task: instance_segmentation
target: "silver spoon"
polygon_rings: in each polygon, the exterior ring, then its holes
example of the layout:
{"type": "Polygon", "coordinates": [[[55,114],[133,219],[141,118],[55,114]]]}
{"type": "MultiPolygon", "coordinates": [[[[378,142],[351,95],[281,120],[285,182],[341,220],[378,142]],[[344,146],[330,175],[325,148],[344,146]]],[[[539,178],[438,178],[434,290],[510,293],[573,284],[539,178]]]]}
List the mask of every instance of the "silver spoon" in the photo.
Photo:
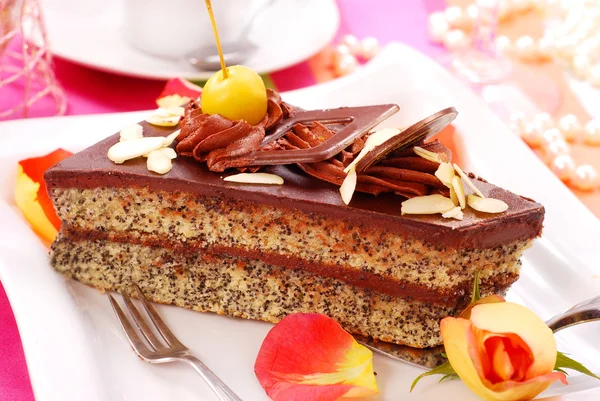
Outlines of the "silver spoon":
{"type": "Polygon", "coordinates": [[[554,332],[583,323],[600,320],[600,296],[598,296],[579,303],[564,312],[553,317],[546,322],[547,324],[554,332]]]}
{"type": "MultiPolygon", "coordinates": [[[[354,335],[356,340],[377,353],[419,368],[433,368],[446,361],[441,354],[444,346],[440,346],[432,348],[418,349],[400,345],[382,342],[358,335],[354,335]]],[[[600,321],[600,296],[598,296],[579,303],[564,312],[557,315],[549,319],[546,323],[555,333],[563,329],[587,322],[600,321]]]]}
{"type": "MultiPolygon", "coordinates": [[[[239,64],[247,59],[258,49],[257,45],[248,39],[248,35],[253,27],[257,17],[265,10],[273,4],[276,0],[267,0],[255,12],[248,21],[250,21],[240,34],[238,40],[231,42],[222,43],[222,49],[225,62],[228,65],[234,65],[239,64]]],[[[211,45],[201,47],[187,54],[186,57],[190,64],[199,70],[204,71],[217,71],[221,68],[219,56],[215,45],[211,45]]]]}

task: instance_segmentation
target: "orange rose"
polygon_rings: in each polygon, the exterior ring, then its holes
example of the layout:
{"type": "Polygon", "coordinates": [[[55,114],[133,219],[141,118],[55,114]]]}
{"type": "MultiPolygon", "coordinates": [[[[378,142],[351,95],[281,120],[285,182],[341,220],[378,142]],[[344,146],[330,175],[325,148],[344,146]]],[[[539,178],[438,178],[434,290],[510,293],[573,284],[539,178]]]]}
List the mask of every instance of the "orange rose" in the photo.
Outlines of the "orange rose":
{"type": "Polygon", "coordinates": [[[473,306],[469,319],[447,317],[441,321],[441,331],[448,360],[458,375],[473,392],[489,401],[512,401],[532,399],[547,388],[550,384],[557,380],[567,384],[565,373],[553,372],[557,356],[557,347],[552,331],[540,318],[527,308],[510,302],[498,302],[496,303],[483,303],[473,306]]]}

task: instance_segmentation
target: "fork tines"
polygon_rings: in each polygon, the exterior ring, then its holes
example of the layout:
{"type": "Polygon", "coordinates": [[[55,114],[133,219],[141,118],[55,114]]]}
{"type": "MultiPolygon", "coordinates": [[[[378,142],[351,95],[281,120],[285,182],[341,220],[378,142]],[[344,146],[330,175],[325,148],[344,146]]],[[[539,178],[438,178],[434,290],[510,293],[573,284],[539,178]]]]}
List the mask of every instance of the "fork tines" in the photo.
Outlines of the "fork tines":
{"type": "Polygon", "coordinates": [[[137,295],[141,302],[154,328],[160,335],[164,341],[162,341],[156,336],[154,331],[149,325],[146,320],[141,314],[128,295],[122,294],[123,299],[126,307],[132,317],[137,329],[132,325],[130,319],[128,318],[112,295],[108,294],[110,302],[127,337],[133,349],[138,355],[144,359],[154,359],[161,356],[159,351],[184,351],[188,349],[177,339],[164,322],[155,309],[147,299],[137,284],[132,284],[135,288],[137,295]],[[139,336],[140,332],[144,339],[139,336]]]}

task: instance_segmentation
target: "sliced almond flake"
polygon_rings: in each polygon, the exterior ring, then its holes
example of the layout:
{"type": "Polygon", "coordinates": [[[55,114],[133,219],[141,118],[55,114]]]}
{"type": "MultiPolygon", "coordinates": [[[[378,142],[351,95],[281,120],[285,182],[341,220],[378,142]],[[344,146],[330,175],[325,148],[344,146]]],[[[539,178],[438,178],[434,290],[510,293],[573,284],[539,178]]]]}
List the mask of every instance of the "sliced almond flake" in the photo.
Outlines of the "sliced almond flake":
{"type": "Polygon", "coordinates": [[[440,163],[442,162],[438,154],[434,152],[432,152],[418,146],[414,146],[413,149],[415,153],[416,154],[421,157],[425,159],[433,162],[440,163]]]}
{"type": "Polygon", "coordinates": [[[466,207],[466,201],[464,189],[461,179],[459,176],[454,176],[453,180],[452,181],[452,188],[458,201],[460,208],[463,209],[466,207]]]}
{"type": "Polygon", "coordinates": [[[355,169],[351,168],[343,182],[340,188],[340,192],[343,202],[347,205],[349,204],[354,194],[357,183],[357,175],[355,169]]]}
{"type": "Polygon", "coordinates": [[[147,160],[147,170],[155,172],[159,174],[165,174],[172,169],[172,165],[171,158],[169,157],[163,152],[164,148],[160,148],[162,149],[155,150],[149,153],[147,160]]]}
{"type": "Polygon", "coordinates": [[[143,127],[139,124],[133,124],[123,128],[120,132],[120,141],[124,141],[133,139],[142,138],[143,136],[143,127]]]}
{"type": "Polygon", "coordinates": [[[488,213],[502,213],[508,209],[508,205],[503,201],[498,199],[490,198],[483,198],[473,194],[468,195],[467,202],[470,207],[478,211],[488,213]]]}
{"type": "Polygon", "coordinates": [[[445,213],[442,214],[442,217],[447,218],[453,218],[459,220],[463,220],[464,215],[460,207],[454,207],[454,208],[445,213]]]}
{"type": "Polygon", "coordinates": [[[479,197],[484,198],[486,197],[482,194],[482,193],[473,183],[460,167],[456,164],[454,162],[453,166],[456,171],[467,184],[479,197]]]}
{"type": "Polygon", "coordinates": [[[153,115],[146,119],[146,121],[151,124],[158,126],[171,127],[175,126],[179,123],[180,117],[179,115],[159,116],[161,115],[153,115]]]}
{"type": "Polygon", "coordinates": [[[452,188],[452,181],[455,176],[455,172],[453,166],[449,163],[441,163],[435,173],[435,175],[447,188],[452,188]]]}
{"type": "Polygon", "coordinates": [[[118,164],[123,163],[124,161],[132,159],[148,154],[152,151],[163,147],[164,139],[163,137],[141,137],[143,138],[132,139],[117,143],[110,148],[109,149],[107,155],[110,160],[118,164]]]}
{"type": "Polygon", "coordinates": [[[183,116],[185,112],[185,108],[180,106],[172,106],[168,107],[160,107],[154,111],[154,115],[162,117],[177,116],[183,116]]]}
{"type": "Polygon", "coordinates": [[[169,95],[160,98],[156,100],[157,105],[161,108],[167,108],[175,106],[180,106],[189,102],[191,98],[177,94],[169,95]]]}
{"type": "Polygon", "coordinates": [[[164,138],[164,145],[165,147],[170,146],[177,137],[179,134],[181,130],[179,129],[178,129],[164,138]]]}
{"type": "Polygon", "coordinates": [[[363,148],[359,154],[344,170],[344,172],[349,173],[351,169],[355,168],[356,164],[369,152],[378,146],[402,132],[401,130],[389,128],[384,129],[380,130],[373,133],[368,137],[363,148]]]}
{"type": "Polygon", "coordinates": [[[401,210],[401,214],[430,214],[445,213],[456,207],[452,201],[452,200],[441,195],[437,194],[435,195],[431,195],[415,197],[407,200],[402,203],[401,210]]]}
{"type": "Polygon", "coordinates": [[[163,147],[153,152],[160,152],[164,155],[170,159],[174,159],[177,157],[177,153],[176,152],[173,148],[167,147],[163,147]]]}
{"type": "Polygon", "coordinates": [[[459,200],[456,194],[456,193],[452,187],[450,187],[450,198],[453,202],[455,206],[459,206],[460,204],[459,200]]]}
{"type": "Polygon", "coordinates": [[[161,152],[170,159],[174,159],[178,156],[177,155],[176,151],[172,148],[166,147],[162,147],[162,148],[155,150],[143,155],[143,157],[147,157],[151,154],[150,153],[157,151],[157,152],[161,152]]]}
{"type": "Polygon", "coordinates": [[[240,173],[234,175],[228,176],[223,178],[223,180],[228,182],[245,183],[254,184],[277,185],[282,185],[284,182],[283,178],[277,175],[268,173],[240,173]]]}

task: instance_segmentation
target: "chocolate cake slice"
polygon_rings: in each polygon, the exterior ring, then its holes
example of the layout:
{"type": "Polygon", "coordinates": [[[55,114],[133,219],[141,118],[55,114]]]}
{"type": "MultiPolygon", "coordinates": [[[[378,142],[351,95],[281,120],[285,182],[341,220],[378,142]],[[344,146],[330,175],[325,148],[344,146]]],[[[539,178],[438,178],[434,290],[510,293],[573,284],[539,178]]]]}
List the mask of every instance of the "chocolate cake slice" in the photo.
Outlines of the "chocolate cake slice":
{"type": "MultiPolygon", "coordinates": [[[[45,177],[51,198],[63,225],[50,254],[53,267],[63,274],[100,289],[130,293],[130,282],[137,283],[150,300],[200,311],[274,322],[294,312],[319,312],[333,317],[349,331],[383,341],[423,348],[440,345],[439,320],[445,316],[458,314],[468,301],[475,274],[480,271],[482,293],[503,293],[518,278],[521,254],[541,232],[544,213],[542,205],[474,177],[473,182],[484,195],[506,202],[509,210],[498,214],[481,213],[467,206],[462,220],[443,218],[439,215],[401,215],[401,204],[405,197],[392,193],[355,193],[348,206],[342,201],[338,186],[311,176],[310,164],[267,166],[261,170],[284,178],[281,186],[232,183],[222,180],[233,171],[216,172],[191,157],[176,157],[171,171],[163,176],[149,171],[142,157],[117,165],[107,158],[108,149],[120,140],[116,134],[50,168],[45,177]]],[[[166,136],[176,128],[162,128],[144,123],[144,136],[166,136]]],[[[443,191],[433,186],[428,193],[443,191]]],[[[363,184],[367,192],[375,186],[363,184]]]]}

